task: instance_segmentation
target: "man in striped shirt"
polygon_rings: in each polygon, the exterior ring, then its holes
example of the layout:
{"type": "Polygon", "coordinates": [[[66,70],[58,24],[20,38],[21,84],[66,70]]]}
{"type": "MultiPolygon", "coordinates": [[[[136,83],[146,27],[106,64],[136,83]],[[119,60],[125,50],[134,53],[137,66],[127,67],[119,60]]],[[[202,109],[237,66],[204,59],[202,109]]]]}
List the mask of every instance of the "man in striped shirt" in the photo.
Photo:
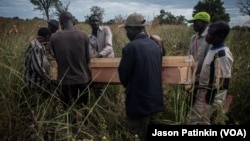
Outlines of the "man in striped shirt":
{"type": "Polygon", "coordinates": [[[47,57],[46,54],[45,46],[49,43],[49,41],[51,34],[50,30],[46,27],[41,27],[38,31],[37,37],[29,43],[25,51],[25,65],[24,80],[30,89],[35,89],[38,87],[42,88],[46,86],[46,85],[50,80],[49,72],[49,67],[50,65],[47,57]]]}

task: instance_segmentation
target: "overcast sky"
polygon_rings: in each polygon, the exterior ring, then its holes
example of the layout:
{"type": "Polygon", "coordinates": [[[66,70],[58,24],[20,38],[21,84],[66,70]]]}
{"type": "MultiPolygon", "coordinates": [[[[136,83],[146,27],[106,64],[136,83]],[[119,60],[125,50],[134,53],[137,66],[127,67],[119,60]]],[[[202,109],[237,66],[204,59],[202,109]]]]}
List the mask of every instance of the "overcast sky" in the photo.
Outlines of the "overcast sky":
{"type": "MultiPolygon", "coordinates": [[[[161,9],[171,12],[173,15],[178,16],[183,15],[186,19],[190,19],[192,15],[193,7],[197,4],[199,0],[62,0],[66,3],[70,1],[69,10],[79,21],[83,21],[85,16],[90,14],[90,8],[93,6],[98,6],[104,8],[104,22],[114,18],[116,16],[121,15],[126,18],[130,13],[137,12],[143,14],[147,20],[152,20],[154,16],[159,15],[161,9]]],[[[18,17],[24,19],[31,19],[35,17],[45,18],[42,12],[38,11],[34,11],[34,6],[30,2],[30,0],[0,0],[0,17],[18,17]]],[[[222,0],[224,3],[224,7],[227,13],[229,13],[231,22],[230,23],[231,26],[240,25],[244,25],[246,21],[250,20],[250,16],[243,16],[239,13],[239,9],[237,6],[237,0],[222,0]]],[[[52,16],[52,18],[57,18],[55,17],[52,16]]]]}

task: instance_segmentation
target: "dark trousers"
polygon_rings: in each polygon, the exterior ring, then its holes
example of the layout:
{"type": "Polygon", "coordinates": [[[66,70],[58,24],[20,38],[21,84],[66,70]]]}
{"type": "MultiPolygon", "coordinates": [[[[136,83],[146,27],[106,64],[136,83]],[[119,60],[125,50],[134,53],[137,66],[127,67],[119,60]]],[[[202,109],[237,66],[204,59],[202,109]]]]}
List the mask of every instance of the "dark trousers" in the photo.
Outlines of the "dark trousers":
{"type": "Polygon", "coordinates": [[[88,87],[88,83],[84,84],[68,85],[62,85],[61,89],[61,93],[60,98],[62,100],[64,107],[64,108],[68,108],[67,107],[72,105],[75,102],[78,107],[80,106],[80,108],[82,104],[87,105],[88,99],[89,97],[87,87],[88,87]]]}
{"type": "Polygon", "coordinates": [[[96,98],[98,98],[103,94],[105,86],[105,84],[99,83],[93,83],[92,86],[94,93],[96,98]]]}
{"type": "Polygon", "coordinates": [[[155,125],[160,124],[160,118],[161,112],[157,113],[156,113],[141,117],[132,118],[127,116],[126,119],[126,125],[125,125],[128,131],[133,134],[135,135],[137,134],[139,139],[141,140],[139,141],[148,141],[147,135],[145,134],[147,134],[147,130],[149,125],[155,125]]]}

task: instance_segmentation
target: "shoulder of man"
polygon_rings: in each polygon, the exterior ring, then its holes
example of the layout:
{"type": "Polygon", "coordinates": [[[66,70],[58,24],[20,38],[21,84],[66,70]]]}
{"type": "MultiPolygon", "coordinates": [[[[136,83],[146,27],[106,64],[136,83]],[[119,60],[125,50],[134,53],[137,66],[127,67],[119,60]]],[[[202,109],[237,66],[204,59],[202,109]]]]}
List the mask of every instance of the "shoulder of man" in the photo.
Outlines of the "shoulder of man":
{"type": "Polygon", "coordinates": [[[100,29],[104,31],[111,31],[109,26],[100,26],[100,29]]]}
{"type": "Polygon", "coordinates": [[[101,25],[103,26],[99,26],[100,28],[105,29],[110,29],[110,27],[106,25],[101,25]]]}
{"type": "Polygon", "coordinates": [[[40,44],[38,40],[37,39],[33,39],[27,46],[27,49],[34,49],[35,48],[40,44]]]}
{"type": "Polygon", "coordinates": [[[84,37],[89,38],[89,37],[87,33],[82,31],[79,31],[84,37]]]}
{"type": "Polygon", "coordinates": [[[193,40],[197,37],[195,36],[198,36],[197,32],[196,34],[193,34],[190,39],[193,40]]]}
{"type": "Polygon", "coordinates": [[[54,40],[53,39],[58,37],[59,36],[64,32],[61,31],[59,31],[53,34],[52,35],[50,38],[50,40],[54,40]]]}
{"type": "Polygon", "coordinates": [[[32,43],[33,45],[32,41],[33,42],[32,40],[31,42],[27,44],[25,49],[23,53],[24,53],[24,57],[25,56],[29,55],[33,47],[32,43]]]}

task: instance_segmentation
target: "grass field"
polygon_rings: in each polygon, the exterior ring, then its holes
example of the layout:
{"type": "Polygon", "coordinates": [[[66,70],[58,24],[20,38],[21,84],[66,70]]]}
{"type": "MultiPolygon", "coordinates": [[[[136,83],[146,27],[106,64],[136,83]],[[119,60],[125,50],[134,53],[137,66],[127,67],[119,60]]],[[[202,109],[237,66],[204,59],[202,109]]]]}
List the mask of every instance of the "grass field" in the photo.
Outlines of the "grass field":
{"type": "MultiPolygon", "coordinates": [[[[62,109],[56,94],[53,90],[49,98],[44,98],[42,94],[38,92],[31,92],[27,90],[21,76],[24,67],[22,54],[27,43],[34,38],[39,27],[47,25],[45,21],[39,20],[26,21],[7,19],[0,19],[0,86],[0,136],[1,140],[9,140],[7,141],[18,140],[49,140],[53,138],[57,140],[106,140],[112,141],[119,140],[133,140],[134,136],[127,132],[124,127],[125,112],[124,105],[124,88],[120,85],[111,85],[107,84],[105,93],[98,99],[93,97],[93,92],[89,89],[90,99],[89,105],[79,110],[73,107],[66,111],[62,109]],[[13,24],[17,24],[20,33],[11,35],[7,33],[13,24]],[[69,120],[73,113],[77,114],[78,125],[72,125],[69,120]]],[[[228,93],[233,96],[233,101],[228,112],[219,119],[219,124],[250,124],[250,62],[250,48],[249,31],[232,30],[226,41],[226,45],[231,49],[234,57],[234,61],[231,85],[228,93]]],[[[184,26],[174,25],[155,25],[151,26],[147,26],[147,31],[152,34],[158,34],[163,38],[166,51],[169,56],[187,55],[189,40],[193,32],[192,28],[184,26]]],[[[184,86],[178,85],[164,85],[164,98],[165,108],[161,118],[163,124],[184,124],[184,119],[187,107],[185,100],[188,94],[184,90],[184,86]]],[[[128,41],[124,29],[120,28],[116,25],[110,25],[113,35],[113,46],[117,57],[121,57],[121,49],[128,41]]],[[[89,25],[83,24],[77,24],[76,28],[90,34],[90,29],[89,25]]]]}

